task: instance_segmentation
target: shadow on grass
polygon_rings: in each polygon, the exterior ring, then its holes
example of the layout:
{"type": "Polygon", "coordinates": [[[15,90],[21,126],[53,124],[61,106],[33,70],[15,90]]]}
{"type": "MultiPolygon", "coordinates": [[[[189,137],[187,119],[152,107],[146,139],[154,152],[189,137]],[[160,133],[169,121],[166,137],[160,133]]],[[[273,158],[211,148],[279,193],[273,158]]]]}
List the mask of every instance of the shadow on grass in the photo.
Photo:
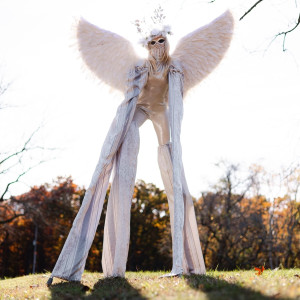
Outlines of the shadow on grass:
{"type": "Polygon", "coordinates": [[[51,294],[51,299],[58,300],[66,300],[89,299],[89,300],[96,299],[147,299],[141,295],[137,289],[133,288],[125,278],[107,278],[101,279],[94,285],[93,290],[79,282],[66,282],[55,284],[49,287],[51,294]]]}
{"type": "Polygon", "coordinates": [[[196,290],[200,290],[206,294],[207,299],[214,300],[233,300],[231,299],[237,300],[241,299],[246,300],[271,300],[269,299],[283,300],[284,298],[275,297],[263,295],[261,292],[250,289],[246,287],[242,287],[239,283],[231,283],[221,279],[218,279],[214,277],[206,275],[194,275],[190,276],[184,276],[187,283],[190,287],[196,290]]]}

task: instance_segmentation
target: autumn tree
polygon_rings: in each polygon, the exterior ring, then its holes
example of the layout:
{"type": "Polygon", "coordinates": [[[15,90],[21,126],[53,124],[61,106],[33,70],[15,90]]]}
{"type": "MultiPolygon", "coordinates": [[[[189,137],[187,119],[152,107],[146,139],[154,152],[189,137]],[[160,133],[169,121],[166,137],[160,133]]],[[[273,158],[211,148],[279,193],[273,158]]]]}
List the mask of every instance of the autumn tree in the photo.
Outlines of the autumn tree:
{"type": "MultiPolygon", "coordinates": [[[[231,270],[238,268],[250,269],[260,265],[273,268],[281,265],[285,267],[300,267],[299,252],[299,203],[297,192],[300,185],[299,171],[295,170],[283,178],[286,189],[284,196],[270,197],[264,194],[264,179],[268,178],[267,173],[260,166],[255,166],[243,172],[237,166],[230,164],[223,164],[223,175],[215,185],[198,199],[194,199],[195,209],[202,249],[207,269],[214,268],[231,270]]],[[[32,272],[34,261],[34,250],[33,241],[36,240],[36,272],[52,271],[84,197],[85,190],[74,184],[71,178],[59,178],[52,185],[46,184],[33,188],[27,193],[11,198],[9,204],[15,212],[22,215],[0,225],[0,277],[21,275],[32,272]]],[[[171,269],[172,253],[172,246],[168,205],[166,194],[154,185],[140,180],[135,185],[131,209],[130,240],[127,270],[167,270],[171,269]]],[[[98,228],[86,262],[86,270],[102,272],[101,264],[104,225],[110,188],[108,190],[98,228]]]]}
{"type": "MultiPolygon", "coordinates": [[[[1,142],[0,153],[0,224],[8,223],[17,218],[24,215],[25,210],[15,210],[19,207],[12,203],[10,198],[11,196],[10,191],[11,187],[15,185],[34,168],[52,158],[49,156],[45,158],[49,152],[51,152],[56,149],[41,147],[35,140],[37,135],[41,128],[41,126],[37,126],[39,127],[29,134],[27,134],[27,138],[23,141],[17,141],[14,145],[10,146],[5,142],[1,142]],[[41,156],[45,156],[42,159],[41,156]]],[[[11,83],[5,83],[4,80],[0,80],[0,116],[13,108],[8,103],[4,102],[3,97],[6,95],[11,83]]],[[[0,124],[0,126],[7,126],[7,124],[0,124]]],[[[6,133],[6,130],[1,131],[6,133]]]]}
{"type": "MultiPolygon", "coordinates": [[[[54,185],[47,184],[32,188],[28,193],[12,198],[10,203],[18,213],[23,213],[23,215],[1,225],[0,232],[0,276],[15,276],[32,272],[34,247],[32,243],[35,239],[35,229],[38,228],[36,265],[36,271],[40,272],[46,270],[50,271],[54,266],[72,225],[74,219],[80,207],[85,191],[74,184],[71,178],[59,178],[54,185]]],[[[169,251],[161,251],[160,244],[162,240],[170,237],[165,234],[167,226],[169,226],[169,217],[165,192],[152,185],[139,180],[135,187],[132,204],[131,223],[131,234],[127,270],[134,270],[140,269],[153,270],[168,268],[172,266],[169,251]]],[[[103,244],[103,233],[107,202],[109,194],[109,189],[106,197],[102,215],[99,224],[86,264],[86,270],[101,271],[101,260],[103,244]]]]}
{"type": "Polygon", "coordinates": [[[244,179],[241,175],[237,166],[223,163],[225,173],[214,187],[214,191],[205,192],[196,204],[196,211],[198,219],[200,238],[206,263],[209,268],[217,268],[229,270],[233,270],[237,267],[245,268],[249,268],[255,263],[260,262],[261,254],[265,252],[265,246],[267,235],[265,223],[268,215],[269,204],[264,196],[259,195],[255,197],[250,197],[250,190],[254,181],[254,176],[251,172],[244,179]]]}
{"type": "Polygon", "coordinates": [[[79,207],[84,194],[84,190],[75,185],[71,178],[62,179],[58,178],[53,187],[47,184],[37,187],[33,187],[29,192],[17,197],[12,197],[9,205],[14,206],[14,210],[23,214],[23,215],[1,225],[0,232],[0,249],[2,260],[0,263],[1,276],[15,276],[21,274],[27,274],[32,272],[33,259],[34,255],[33,241],[35,240],[35,229],[37,228],[38,232],[37,247],[37,266],[36,271],[40,272],[45,270],[50,270],[53,266],[60,252],[79,207]]]}
{"type": "Polygon", "coordinates": [[[154,270],[171,269],[171,256],[170,254],[171,248],[166,248],[162,247],[162,241],[165,240],[171,241],[170,228],[170,217],[168,208],[167,197],[163,190],[159,189],[153,184],[147,184],[143,181],[139,180],[136,184],[133,197],[131,213],[131,231],[129,253],[127,265],[128,269],[133,271],[138,270],[154,270]]]}
{"type": "Polygon", "coordinates": [[[300,249],[299,245],[300,235],[300,205],[299,198],[300,176],[300,169],[296,167],[284,171],[280,174],[282,179],[285,190],[285,196],[277,197],[273,201],[272,209],[273,217],[273,226],[274,242],[276,246],[272,259],[277,265],[281,264],[286,268],[290,268],[300,263],[300,249]]]}

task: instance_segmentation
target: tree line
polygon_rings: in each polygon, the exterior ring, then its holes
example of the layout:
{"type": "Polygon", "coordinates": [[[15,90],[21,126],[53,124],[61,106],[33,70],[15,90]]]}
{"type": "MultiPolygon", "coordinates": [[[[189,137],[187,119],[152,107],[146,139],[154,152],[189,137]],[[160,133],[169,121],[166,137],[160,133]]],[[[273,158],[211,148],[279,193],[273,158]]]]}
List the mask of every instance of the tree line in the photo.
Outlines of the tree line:
{"type": "MultiPolygon", "coordinates": [[[[195,209],[202,249],[207,269],[232,270],[237,268],[248,269],[263,265],[267,268],[285,267],[284,268],[300,267],[300,204],[297,200],[297,193],[300,182],[300,171],[295,169],[281,180],[285,190],[284,195],[271,197],[262,194],[262,183],[268,176],[260,166],[254,166],[243,176],[235,165],[223,165],[224,173],[220,180],[199,198],[194,200],[195,209]]],[[[0,203],[0,277],[12,277],[37,272],[43,272],[52,270],[84,197],[85,189],[80,187],[70,178],[58,178],[55,183],[32,187],[29,192],[13,197],[0,203]]],[[[131,234],[127,270],[170,270],[172,261],[171,234],[167,198],[165,192],[153,184],[138,180],[135,186],[131,211],[131,234]]],[[[108,189],[101,219],[86,264],[86,270],[102,272],[101,263],[105,214],[109,191],[108,189]]],[[[273,181],[275,176],[269,176],[273,181]]],[[[273,189],[269,179],[268,184],[273,189]]]]}

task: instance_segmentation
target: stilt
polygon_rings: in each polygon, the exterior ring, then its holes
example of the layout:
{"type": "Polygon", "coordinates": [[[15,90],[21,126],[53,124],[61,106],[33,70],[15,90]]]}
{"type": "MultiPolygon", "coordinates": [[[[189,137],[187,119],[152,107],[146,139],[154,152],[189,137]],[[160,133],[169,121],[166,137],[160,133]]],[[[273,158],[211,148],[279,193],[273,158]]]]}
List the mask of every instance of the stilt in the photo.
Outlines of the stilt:
{"type": "Polygon", "coordinates": [[[48,287],[50,287],[53,281],[53,277],[50,277],[47,282],[48,283],[46,283],[48,287]]]}
{"type": "Polygon", "coordinates": [[[166,278],[177,277],[181,278],[183,275],[183,273],[179,273],[177,274],[170,272],[170,273],[162,275],[163,276],[159,276],[159,278],[166,278]]]}

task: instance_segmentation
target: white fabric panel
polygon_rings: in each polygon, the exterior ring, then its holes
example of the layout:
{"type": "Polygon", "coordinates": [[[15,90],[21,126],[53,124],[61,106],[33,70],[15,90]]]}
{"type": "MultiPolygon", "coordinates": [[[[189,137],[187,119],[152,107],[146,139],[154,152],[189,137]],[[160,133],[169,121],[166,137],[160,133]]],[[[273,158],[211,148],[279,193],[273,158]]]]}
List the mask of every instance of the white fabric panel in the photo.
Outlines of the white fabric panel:
{"type": "Polygon", "coordinates": [[[184,207],[182,186],[181,177],[181,157],[182,155],[180,139],[181,127],[181,123],[183,115],[183,101],[182,97],[183,79],[183,74],[178,67],[171,65],[169,72],[169,118],[171,134],[172,150],[173,178],[174,208],[174,228],[172,241],[173,255],[173,263],[171,275],[181,274],[183,271],[183,236],[184,214],[184,207]]]}
{"type": "Polygon", "coordinates": [[[104,238],[102,260],[102,265],[104,276],[108,277],[115,276],[125,277],[126,265],[128,254],[130,235],[130,215],[132,195],[133,193],[135,181],[137,165],[137,157],[139,149],[139,132],[138,125],[134,120],[132,122],[121,147],[117,154],[115,162],[115,173],[109,197],[104,230],[104,238]]]}
{"type": "Polygon", "coordinates": [[[116,154],[122,143],[131,123],[134,114],[137,101],[140,92],[147,81],[148,71],[147,67],[137,67],[129,73],[127,93],[124,100],[118,108],[116,115],[110,128],[103,145],[98,163],[95,170],[89,187],[86,192],[82,205],[75,219],[71,230],[53,270],[51,277],[57,277],[72,281],[80,281],[84,269],[87,256],[95,235],[96,229],[98,225],[109,180],[116,154]]]}
{"type": "MultiPolygon", "coordinates": [[[[183,239],[184,252],[182,268],[184,274],[205,274],[205,267],[199,237],[193,201],[187,186],[184,172],[182,167],[182,178],[181,176],[184,202],[184,214],[183,239]]],[[[158,160],[159,166],[165,189],[167,195],[170,213],[171,225],[172,239],[174,239],[174,204],[173,181],[173,169],[170,151],[171,145],[169,144],[158,147],[158,160]]]]}

